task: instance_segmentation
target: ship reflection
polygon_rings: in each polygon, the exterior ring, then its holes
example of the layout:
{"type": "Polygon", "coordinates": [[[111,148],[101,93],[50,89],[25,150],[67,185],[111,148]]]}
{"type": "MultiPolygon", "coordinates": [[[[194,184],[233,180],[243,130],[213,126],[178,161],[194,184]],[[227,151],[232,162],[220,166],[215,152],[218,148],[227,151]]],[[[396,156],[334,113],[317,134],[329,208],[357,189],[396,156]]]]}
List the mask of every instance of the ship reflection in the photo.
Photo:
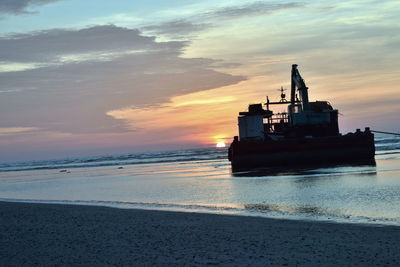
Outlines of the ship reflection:
{"type": "MultiPolygon", "coordinates": [[[[376,160],[368,160],[366,161],[357,161],[349,163],[343,164],[337,163],[333,163],[301,165],[295,165],[280,167],[258,168],[243,168],[239,169],[231,168],[231,175],[234,177],[254,177],[277,176],[307,175],[314,174],[314,175],[321,174],[326,174],[330,172],[334,173],[343,169],[350,169],[352,174],[362,173],[364,175],[369,174],[376,175],[376,160]],[[364,168],[368,168],[368,173],[364,172],[364,168]],[[367,167],[374,167],[372,169],[367,167]]],[[[346,174],[350,174],[347,171],[346,174]]]]}

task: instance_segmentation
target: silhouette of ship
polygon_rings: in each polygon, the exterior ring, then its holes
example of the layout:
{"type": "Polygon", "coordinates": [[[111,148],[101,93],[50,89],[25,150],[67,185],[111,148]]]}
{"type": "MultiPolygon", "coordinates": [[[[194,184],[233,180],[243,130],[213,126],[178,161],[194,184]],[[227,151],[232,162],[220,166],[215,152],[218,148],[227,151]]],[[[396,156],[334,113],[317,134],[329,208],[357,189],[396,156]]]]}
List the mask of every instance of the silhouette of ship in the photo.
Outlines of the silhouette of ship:
{"type": "Polygon", "coordinates": [[[356,162],[374,163],[375,147],[373,134],[367,126],[363,132],[359,128],[353,133],[349,133],[345,135],[340,134],[338,124],[338,110],[333,108],[328,101],[321,101],[309,102],[308,89],[295,64],[293,64],[291,72],[291,87],[290,102],[285,99],[284,89],[280,88],[282,99],[278,102],[270,102],[268,96],[265,110],[262,104],[250,104],[247,112],[240,112],[238,118],[239,136],[235,136],[229,148],[228,157],[234,170],[244,169],[256,167],[293,166],[299,166],[319,164],[351,163],[356,162]],[[269,107],[273,105],[287,105],[287,112],[279,113],[273,113],[269,107]]]}

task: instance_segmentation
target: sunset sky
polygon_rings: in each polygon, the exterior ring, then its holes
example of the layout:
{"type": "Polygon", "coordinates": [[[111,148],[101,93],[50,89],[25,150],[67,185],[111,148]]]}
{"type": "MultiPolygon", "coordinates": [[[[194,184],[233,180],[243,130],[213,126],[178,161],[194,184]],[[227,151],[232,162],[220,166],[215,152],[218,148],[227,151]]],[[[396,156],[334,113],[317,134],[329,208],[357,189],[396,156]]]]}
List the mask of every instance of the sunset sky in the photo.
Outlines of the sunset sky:
{"type": "Polygon", "coordinates": [[[222,141],[229,143],[237,131],[237,116],[239,111],[244,111],[249,103],[261,103],[268,94],[271,100],[279,100],[279,87],[289,88],[291,64],[296,63],[308,86],[311,100],[328,100],[340,113],[340,128],[343,133],[368,126],[375,130],[400,131],[400,17],[400,6],[398,1],[371,0],[237,1],[150,0],[146,1],[120,0],[0,0],[0,161],[17,161],[115,153],[125,153],[210,146],[222,141]]]}

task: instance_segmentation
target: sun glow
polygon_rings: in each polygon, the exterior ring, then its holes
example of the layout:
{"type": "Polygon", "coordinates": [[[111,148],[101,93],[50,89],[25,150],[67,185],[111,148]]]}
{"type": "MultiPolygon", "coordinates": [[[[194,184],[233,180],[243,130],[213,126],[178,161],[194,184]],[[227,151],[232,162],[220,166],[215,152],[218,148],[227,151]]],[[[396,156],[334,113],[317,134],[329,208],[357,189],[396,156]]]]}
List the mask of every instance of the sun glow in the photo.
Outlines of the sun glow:
{"type": "Polygon", "coordinates": [[[222,148],[226,147],[226,144],[223,142],[218,142],[216,145],[217,148],[222,148]]]}
{"type": "Polygon", "coordinates": [[[127,107],[108,111],[106,114],[114,119],[123,120],[127,128],[132,130],[130,140],[140,139],[142,144],[154,144],[154,140],[164,140],[161,142],[178,143],[209,145],[220,143],[228,144],[237,132],[237,115],[238,111],[247,109],[247,103],[253,103],[266,93],[259,88],[263,88],[263,84],[269,84],[276,87],[280,85],[274,82],[267,77],[256,77],[232,85],[220,87],[204,91],[198,92],[172,97],[168,102],[162,103],[151,108],[135,107],[127,107]],[[225,95],[236,94],[235,99],[220,97],[225,95]],[[246,90],[246,88],[257,88],[253,90],[246,90]],[[213,118],[212,123],[209,118],[213,118]]]}

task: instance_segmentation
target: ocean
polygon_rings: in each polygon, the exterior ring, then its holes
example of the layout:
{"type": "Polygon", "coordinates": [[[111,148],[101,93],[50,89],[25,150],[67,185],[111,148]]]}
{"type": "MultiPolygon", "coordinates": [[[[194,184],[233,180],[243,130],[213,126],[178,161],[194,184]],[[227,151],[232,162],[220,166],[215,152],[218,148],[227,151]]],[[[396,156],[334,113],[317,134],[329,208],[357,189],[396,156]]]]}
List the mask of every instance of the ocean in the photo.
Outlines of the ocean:
{"type": "Polygon", "coordinates": [[[257,216],[277,218],[371,224],[400,225],[400,136],[376,135],[376,165],[351,165],[294,169],[277,169],[272,172],[267,169],[232,173],[227,156],[227,148],[205,148],[134,154],[112,155],[0,164],[0,200],[5,201],[51,203],[106,206],[118,208],[131,208],[257,216]]]}

